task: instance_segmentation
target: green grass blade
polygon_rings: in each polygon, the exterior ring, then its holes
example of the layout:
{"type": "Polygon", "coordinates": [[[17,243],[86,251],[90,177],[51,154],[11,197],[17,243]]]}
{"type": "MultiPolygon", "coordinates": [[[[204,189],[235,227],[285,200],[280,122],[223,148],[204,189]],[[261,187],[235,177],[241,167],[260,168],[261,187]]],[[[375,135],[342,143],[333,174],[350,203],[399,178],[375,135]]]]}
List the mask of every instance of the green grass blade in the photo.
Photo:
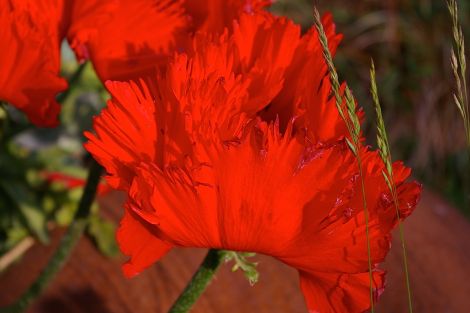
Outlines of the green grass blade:
{"type": "Polygon", "coordinates": [[[452,28],[455,50],[452,47],[451,56],[451,65],[456,83],[456,92],[454,95],[454,101],[463,119],[467,143],[468,148],[470,148],[470,117],[466,77],[466,65],[465,46],[463,33],[458,18],[458,8],[456,0],[448,0],[447,3],[448,9],[452,19],[452,28]]]}
{"type": "Polygon", "coordinates": [[[377,140],[380,156],[386,167],[386,171],[383,171],[383,175],[387,185],[392,195],[397,216],[403,259],[404,272],[407,290],[409,313],[413,313],[412,297],[407,258],[407,254],[404,231],[402,226],[397,192],[395,183],[394,182],[394,176],[392,164],[392,160],[389,143],[381,108],[377,88],[374,62],[371,61],[370,77],[371,85],[371,93],[376,114],[377,140]]]}
{"type": "Polygon", "coordinates": [[[328,40],[321,21],[320,15],[316,7],[314,9],[314,22],[319,35],[319,40],[323,50],[323,55],[327,65],[331,82],[333,95],[335,98],[335,103],[339,113],[346,125],[352,140],[350,142],[347,138],[348,145],[356,157],[361,181],[364,214],[365,216],[365,227],[367,242],[368,263],[370,286],[370,294],[371,312],[374,313],[374,301],[373,280],[371,254],[369,231],[369,216],[367,206],[364,178],[360,151],[361,147],[360,138],[360,122],[356,112],[356,107],[354,99],[348,86],[346,84],[344,100],[341,95],[340,90],[340,86],[338,76],[328,45],[328,40]],[[343,107],[343,99],[346,103],[346,107],[343,107]]]}

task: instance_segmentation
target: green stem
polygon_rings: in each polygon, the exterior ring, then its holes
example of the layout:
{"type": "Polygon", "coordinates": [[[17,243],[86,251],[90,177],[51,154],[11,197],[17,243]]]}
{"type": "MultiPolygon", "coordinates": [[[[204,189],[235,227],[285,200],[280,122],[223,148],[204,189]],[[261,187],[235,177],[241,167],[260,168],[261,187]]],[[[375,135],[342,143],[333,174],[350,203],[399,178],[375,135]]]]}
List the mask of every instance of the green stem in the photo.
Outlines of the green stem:
{"type": "Polygon", "coordinates": [[[58,102],[63,104],[70,94],[75,87],[77,82],[80,80],[81,76],[83,73],[87,64],[87,62],[80,64],[68,81],[69,88],[68,88],[62,93],[57,96],[57,100],[58,102]]]}
{"type": "Polygon", "coordinates": [[[207,287],[223,260],[225,255],[224,251],[212,249],[211,248],[197,271],[194,275],[189,283],[170,309],[168,313],[184,313],[188,312],[207,287]]]}
{"type": "Polygon", "coordinates": [[[52,280],[57,272],[61,269],[82,235],[87,224],[90,211],[100,179],[102,171],[101,166],[93,160],[89,173],[86,185],[75,216],[71,224],[70,224],[57,249],[49,262],[38,277],[24,294],[13,304],[9,307],[0,309],[1,313],[17,313],[24,312],[28,307],[44,290],[52,280]]]}

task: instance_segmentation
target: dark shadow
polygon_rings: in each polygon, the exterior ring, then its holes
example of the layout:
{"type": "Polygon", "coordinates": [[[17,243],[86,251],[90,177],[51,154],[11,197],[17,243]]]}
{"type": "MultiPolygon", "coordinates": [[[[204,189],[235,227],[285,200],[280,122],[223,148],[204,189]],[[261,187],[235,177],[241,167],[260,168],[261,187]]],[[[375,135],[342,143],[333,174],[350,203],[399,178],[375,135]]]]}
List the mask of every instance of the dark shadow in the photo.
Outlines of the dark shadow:
{"type": "Polygon", "coordinates": [[[85,288],[73,292],[69,290],[61,293],[60,296],[50,297],[44,297],[38,304],[34,312],[43,313],[62,313],[66,312],[71,313],[77,313],[81,312],[92,313],[112,313],[105,305],[102,297],[100,297],[93,289],[85,288]]]}

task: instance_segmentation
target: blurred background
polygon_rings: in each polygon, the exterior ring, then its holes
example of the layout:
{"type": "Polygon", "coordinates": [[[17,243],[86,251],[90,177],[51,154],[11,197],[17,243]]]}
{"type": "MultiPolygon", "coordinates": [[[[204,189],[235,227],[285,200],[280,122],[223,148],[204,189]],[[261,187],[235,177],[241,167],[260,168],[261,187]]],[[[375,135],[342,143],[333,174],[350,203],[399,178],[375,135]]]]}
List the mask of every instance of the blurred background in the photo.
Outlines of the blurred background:
{"type": "MultiPolygon", "coordinates": [[[[375,147],[375,131],[373,106],[369,93],[369,68],[372,57],[376,65],[379,92],[394,159],[400,159],[413,169],[413,175],[426,186],[422,203],[406,225],[410,267],[417,312],[470,313],[470,268],[470,240],[470,159],[466,148],[463,122],[451,96],[456,88],[449,59],[452,43],[451,22],[445,0],[405,0],[361,1],[329,0],[316,3],[321,12],[332,11],[339,32],[345,34],[335,60],[341,80],[347,80],[367,116],[364,128],[369,144],[375,147]]],[[[75,211],[89,160],[82,147],[84,140],[82,132],[91,128],[91,117],[100,111],[108,96],[90,64],[80,67],[81,75],[67,95],[63,105],[61,126],[55,129],[38,129],[29,125],[23,115],[9,106],[0,107],[1,146],[0,157],[0,306],[13,301],[32,280],[49,256],[62,232],[61,227],[68,225],[75,211]]],[[[181,290],[202,257],[201,250],[175,253],[137,280],[124,281],[119,272],[120,257],[113,237],[119,216],[120,196],[112,194],[100,198],[101,206],[95,204],[85,239],[80,244],[75,256],[40,302],[32,308],[32,312],[95,312],[163,312],[181,290]],[[121,305],[111,304],[113,298],[121,297],[121,305]],[[93,274],[83,275],[82,263],[93,274]],[[174,270],[175,264],[184,265],[185,270],[174,270]],[[85,308],[84,299],[94,305],[85,308]],[[158,290],[163,295],[153,298],[158,290]],[[104,286],[110,290],[99,291],[104,286]]],[[[214,287],[200,300],[195,312],[305,312],[295,275],[271,260],[261,257],[261,282],[251,289],[241,277],[224,269],[214,287]],[[240,303],[247,297],[251,298],[235,311],[223,309],[240,303]],[[221,288],[236,290],[229,291],[230,301],[219,295],[221,288]]],[[[401,257],[397,241],[385,266],[391,271],[389,286],[379,312],[406,312],[406,302],[401,273],[401,257]]],[[[306,30],[313,24],[311,0],[276,0],[271,10],[276,14],[290,16],[306,30]]],[[[79,67],[68,47],[63,45],[63,76],[73,81],[79,67]]],[[[470,0],[460,0],[460,22],[467,39],[470,31],[470,0]]]]}

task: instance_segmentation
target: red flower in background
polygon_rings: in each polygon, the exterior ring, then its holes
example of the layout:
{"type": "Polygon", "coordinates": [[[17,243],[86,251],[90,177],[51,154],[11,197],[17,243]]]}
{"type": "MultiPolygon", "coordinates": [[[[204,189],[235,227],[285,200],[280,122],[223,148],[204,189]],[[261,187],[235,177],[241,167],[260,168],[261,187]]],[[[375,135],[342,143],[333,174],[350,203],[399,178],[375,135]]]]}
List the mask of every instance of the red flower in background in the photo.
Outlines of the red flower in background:
{"type": "Polygon", "coordinates": [[[59,76],[60,64],[60,44],[65,37],[81,62],[90,57],[101,80],[114,79],[129,80],[148,75],[154,75],[154,69],[166,65],[169,57],[175,52],[189,49],[192,35],[198,28],[208,32],[217,32],[221,30],[242,12],[257,10],[268,3],[264,1],[244,0],[221,0],[204,1],[186,0],[175,1],[135,0],[0,0],[0,40],[8,49],[0,50],[0,99],[7,101],[26,113],[31,121],[38,126],[52,127],[57,125],[60,106],[55,99],[56,95],[67,88],[65,80],[59,76]]]}
{"type": "MultiPolygon", "coordinates": [[[[118,241],[123,252],[131,258],[124,268],[126,276],[135,275],[162,257],[173,247],[200,247],[257,252],[270,255],[299,270],[302,292],[311,312],[363,312],[370,306],[367,243],[361,189],[356,160],[345,144],[347,131],[330,96],[330,83],[315,29],[300,37],[300,27],[286,19],[274,17],[267,13],[253,13],[245,15],[220,37],[206,34],[197,34],[192,49],[183,54],[175,55],[170,65],[154,79],[128,83],[110,82],[106,84],[113,97],[94,123],[95,134],[87,133],[89,141],[85,146],[106,169],[110,186],[127,192],[128,198],[118,235],[118,241]]],[[[369,230],[372,264],[379,264],[390,248],[390,232],[397,222],[395,210],[382,175],[383,164],[377,153],[361,149],[369,216],[369,230]]],[[[408,216],[416,205],[421,190],[418,184],[404,182],[411,172],[400,163],[394,163],[395,177],[402,218],[408,216]]],[[[323,19],[333,52],[341,39],[335,32],[330,15],[323,19]]],[[[373,274],[375,295],[379,295],[383,287],[383,272],[374,265],[373,274]]]]}
{"type": "MultiPolygon", "coordinates": [[[[42,175],[46,182],[50,184],[54,183],[58,183],[63,185],[67,189],[72,189],[85,187],[86,183],[85,179],[81,178],[71,175],[60,172],[54,171],[43,171],[42,175]]],[[[101,196],[105,195],[112,190],[110,188],[105,182],[101,182],[98,186],[97,194],[101,196]]]]}

